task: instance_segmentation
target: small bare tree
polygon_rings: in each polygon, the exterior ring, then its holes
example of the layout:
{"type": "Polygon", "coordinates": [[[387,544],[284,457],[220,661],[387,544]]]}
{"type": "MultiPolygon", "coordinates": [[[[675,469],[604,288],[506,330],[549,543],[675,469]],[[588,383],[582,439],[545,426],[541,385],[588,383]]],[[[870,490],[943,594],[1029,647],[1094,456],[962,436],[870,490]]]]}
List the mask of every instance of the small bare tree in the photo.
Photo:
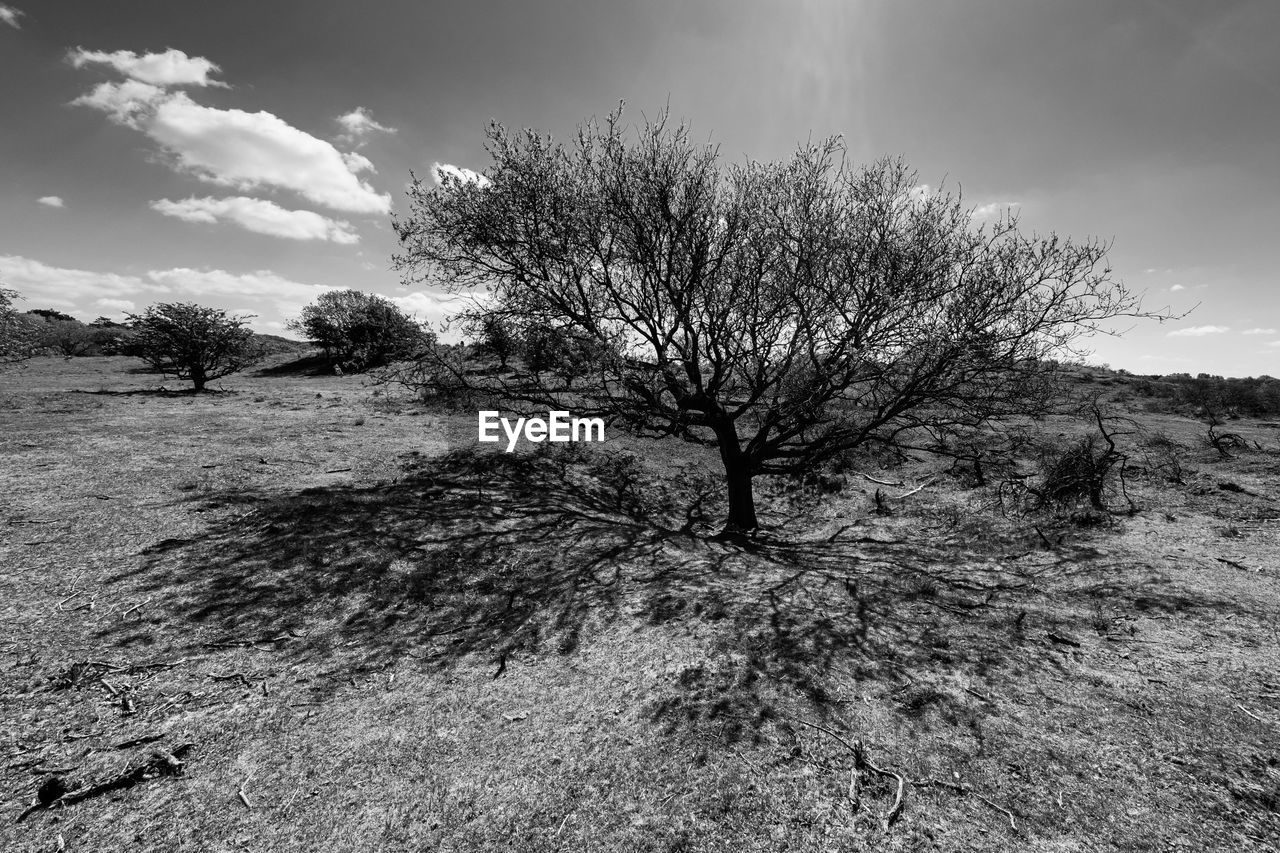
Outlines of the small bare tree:
{"type": "Polygon", "coordinates": [[[919,426],[976,425],[1038,405],[1050,391],[1051,357],[1119,315],[1141,316],[1138,301],[1110,277],[1103,244],[1025,235],[1012,217],[979,228],[956,196],[925,190],[904,163],[888,158],[860,168],[847,163],[838,140],[806,145],[784,162],[722,166],[716,147],[692,143],[687,126],[669,127],[666,115],[631,132],[622,126],[620,109],[604,122],[588,122],[567,146],[532,131],[513,133],[494,123],[487,136],[493,163],[481,181],[447,177],[439,187],[413,179],[408,214],[394,222],[403,248],[395,260],[407,283],[441,283],[455,291],[486,290],[462,316],[473,329],[494,313],[522,334],[531,329],[558,329],[596,344],[598,356],[571,389],[538,373],[507,376],[477,370],[466,378],[518,410],[573,408],[647,435],[669,435],[718,448],[725,472],[729,531],[758,527],[752,480],[757,474],[803,471],[867,442],[888,442],[919,426]]]}

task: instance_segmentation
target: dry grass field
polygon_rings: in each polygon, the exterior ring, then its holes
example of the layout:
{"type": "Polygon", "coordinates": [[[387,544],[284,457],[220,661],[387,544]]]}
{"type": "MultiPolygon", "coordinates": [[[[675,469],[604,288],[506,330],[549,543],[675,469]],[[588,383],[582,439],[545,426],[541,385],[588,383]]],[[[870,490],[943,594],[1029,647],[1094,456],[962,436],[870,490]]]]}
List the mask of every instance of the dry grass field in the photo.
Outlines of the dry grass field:
{"type": "MultiPolygon", "coordinates": [[[[1181,463],[1181,484],[1144,467],[1129,484],[1139,512],[1090,526],[1047,515],[1006,517],[992,507],[992,488],[971,488],[927,457],[861,472],[899,485],[879,485],[852,472],[842,493],[826,495],[761,483],[772,534],[741,544],[702,537],[694,497],[718,462],[688,447],[617,439],[579,453],[477,453],[473,415],[432,412],[365,379],[272,369],[223,379],[212,395],[165,391],[128,358],[41,359],[0,375],[0,849],[7,851],[489,851],[1275,851],[1280,834],[1280,428],[1243,419],[1230,427],[1257,445],[1226,460],[1202,442],[1204,424],[1170,415],[1138,415],[1181,463]],[[24,814],[47,778],[78,781],[80,802],[24,814]],[[890,512],[874,512],[877,488],[890,512]],[[856,740],[866,750],[854,775],[856,740]]],[[[1039,426],[1050,435],[1074,428],[1051,420],[1039,426]]]]}

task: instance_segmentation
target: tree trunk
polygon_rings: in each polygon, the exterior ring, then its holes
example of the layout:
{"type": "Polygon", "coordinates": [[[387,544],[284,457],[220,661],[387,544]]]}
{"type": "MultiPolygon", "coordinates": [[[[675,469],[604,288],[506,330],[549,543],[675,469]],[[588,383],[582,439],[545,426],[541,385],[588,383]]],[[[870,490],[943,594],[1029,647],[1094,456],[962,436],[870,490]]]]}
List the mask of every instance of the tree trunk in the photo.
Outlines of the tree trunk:
{"type": "Polygon", "coordinates": [[[198,393],[203,391],[207,380],[204,371],[198,369],[192,371],[191,376],[194,386],[194,390],[198,393]]]}
{"type": "Polygon", "coordinates": [[[726,475],[726,489],[729,506],[729,513],[722,536],[756,530],[759,526],[756,514],[753,489],[753,475],[749,458],[742,452],[734,424],[730,420],[715,430],[726,475]]]}

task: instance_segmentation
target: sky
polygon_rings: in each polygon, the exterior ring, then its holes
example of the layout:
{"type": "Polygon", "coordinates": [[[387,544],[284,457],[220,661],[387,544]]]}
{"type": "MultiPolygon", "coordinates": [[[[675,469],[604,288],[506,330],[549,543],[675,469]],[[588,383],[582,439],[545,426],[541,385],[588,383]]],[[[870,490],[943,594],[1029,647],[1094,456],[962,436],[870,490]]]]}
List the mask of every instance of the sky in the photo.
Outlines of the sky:
{"type": "Polygon", "coordinates": [[[1133,319],[1088,342],[1092,361],[1141,373],[1280,374],[1280,289],[1273,257],[1280,224],[1280,9],[1275,0],[730,0],[520,0],[438,3],[425,0],[221,0],[216,4],[158,0],[0,0],[0,282],[23,293],[22,309],[55,308],[86,320],[140,310],[153,302],[193,301],[255,316],[255,328],[274,333],[325,289],[352,288],[386,295],[423,320],[439,321],[449,306],[441,290],[403,285],[390,260],[397,247],[390,216],[403,211],[410,171],[429,180],[439,167],[485,171],[484,130],[491,119],[568,138],[579,123],[625,102],[631,117],[651,116],[666,105],[730,161],[782,159],[807,140],[840,134],[855,162],[902,155],[926,185],[958,191],[977,212],[1011,208],[1027,231],[1110,241],[1113,276],[1151,308],[1186,316],[1163,323],[1133,319]]]}

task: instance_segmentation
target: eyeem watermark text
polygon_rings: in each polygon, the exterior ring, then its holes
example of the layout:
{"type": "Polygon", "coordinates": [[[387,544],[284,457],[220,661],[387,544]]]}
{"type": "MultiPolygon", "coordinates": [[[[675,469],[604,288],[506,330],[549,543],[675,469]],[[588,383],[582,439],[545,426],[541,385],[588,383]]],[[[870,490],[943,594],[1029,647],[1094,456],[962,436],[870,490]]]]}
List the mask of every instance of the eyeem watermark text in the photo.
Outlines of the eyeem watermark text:
{"type": "Polygon", "coordinates": [[[514,424],[508,419],[500,416],[499,411],[483,410],[478,412],[478,442],[493,443],[503,440],[498,431],[500,426],[507,439],[506,453],[513,452],[521,436],[527,441],[537,443],[548,441],[555,443],[604,441],[604,420],[600,418],[586,418],[572,417],[569,411],[549,411],[547,418],[517,418],[514,424]]]}

